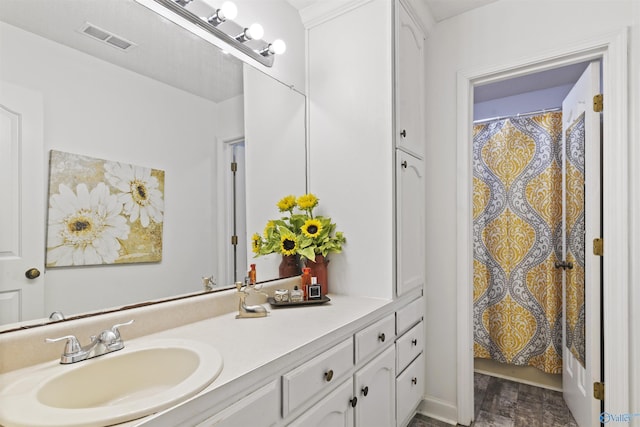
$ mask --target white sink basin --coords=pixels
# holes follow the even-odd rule
[[[157,340],[135,345],[125,344],[125,349],[96,358],[69,365],[47,364],[9,384],[0,391],[0,425],[7,427],[18,426],[95,426],[116,424],[146,416],[175,405],[198,393],[216,379],[223,367],[222,357],[216,349],[204,343],[186,340]]]

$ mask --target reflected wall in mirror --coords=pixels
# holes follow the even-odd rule
[[[280,176],[262,172],[259,165],[277,168],[277,162],[296,165],[291,171],[291,182],[305,183],[305,96],[251,68],[256,88],[249,110],[244,98],[243,63],[131,0],[111,0],[107,2],[76,0],[3,0],[0,5],[0,81],[40,96],[43,123],[41,157],[45,162],[29,166],[44,170],[43,177],[47,177],[49,152],[53,149],[165,170],[165,209],[162,263],[156,264],[121,265],[49,269],[38,279],[44,311],[32,317],[45,317],[55,310],[68,316],[108,309],[202,291],[202,277],[213,275],[219,285],[233,285],[231,235],[227,235],[231,206],[226,199],[228,167],[225,163],[225,150],[237,151],[245,140],[244,161],[248,166],[245,178],[247,194],[260,193],[266,188],[278,189]],[[88,23],[133,43],[126,52],[81,33]],[[239,220],[246,225],[263,221],[252,217],[252,213],[271,209],[274,202],[261,207],[258,195]],[[29,208],[47,211],[46,182],[42,180],[36,203]],[[261,112],[273,114],[268,122],[274,126],[245,121],[245,113],[262,121]],[[0,280],[6,282],[9,276],[24,277],[24,269],[8,274],[0,264]],[[277,277],[277,268],[272,273],[264,266],[259,281]],[[247,258],[245,254],[237,268],[242,277],[246,274]],[[284,140],[300,148],[283,150],[278,144]],[[32,225],[44,235],[46,227],[43,223]],[[0,324],[31,319],[0,319]],[[269,100],[258,99],[269,86]],[[253,160],[252,144],[262,158]],[[246,245],[241,253],[246,254],[247,235],[238,237]],[[5,105],[4,92],[0,92],[0,104]],[[258,134],[269,129],[268,138]],[[44,266],[42,257],[34,263]],[[298,129],[290,134],[290,126]]]

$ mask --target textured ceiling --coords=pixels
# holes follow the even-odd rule
[[[208,99],[219,102],[242,93],[242,63],[231,55],[223,54],[218,48],[165,19],[141,5],[131,0],[0,0],[0,20],[122,67]],[[125,52],[81,34],[78,30],[87,22],[128,40],[134,42],[137,46]]]

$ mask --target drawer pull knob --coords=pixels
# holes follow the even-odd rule
[[[368,394],[368,386],[366,386],[361,389],[362,394],[366,397]]]
[[[380,333],[378,337],[378,339],[382,342],[384,342],[386,338],[384,333]]]
[[[353,397],[350,401],[351,408],[352,406],[353,408],[357,405],[357,401],[358,401],[357,397]]]
[[[404,138],[406,137],[407,133],[405,129],[403,129],[400,133],[400,135]]]
[[[413,377],[411,381],[412,383],[412,384],[416,385],[417,383],[417,378],[415,377]]]
[[[334,374],[333,370],[330,370],[326,372],[325,371],[324,376],[326,381],[329,382],[332,380]]]
[[[413,346],[417,346],[417,339],[413,339],[411,342]]]

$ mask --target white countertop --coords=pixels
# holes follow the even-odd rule
[[[392,300],[330,295],[331,301],[320,305],[275,308],[265,305],[270,312],[267,317],[257,318],[236,319],[234,312],[162,332],[131,341],[131,345],[158,338],[185,338],[205,342],[215,347],[223,357],[224,367],[218,378],[201,393],[171,409],[124,425],[156,424],[155,420],[167,419],[167,425],[172,425],[168,418],[180,417],[179,412],[192,413],[198,406],[206,407],[218,399],[216,391],[223,389],[226,396],[240,392],[254,385],[255,378],[268,376],[284,369],[296,367],[287,365],[292,360],[316,353],[342,340],[356,328],[369,322],[380,315],[386,306],[391,310]]]

